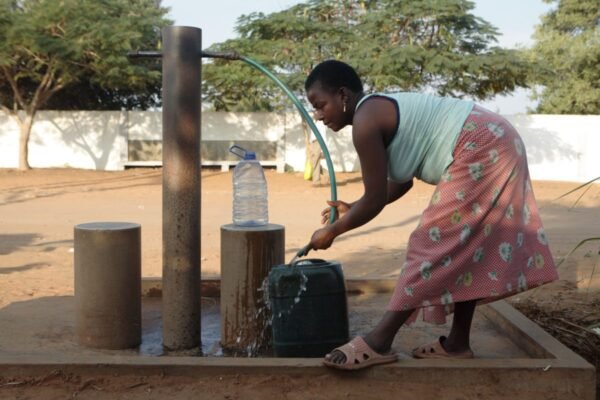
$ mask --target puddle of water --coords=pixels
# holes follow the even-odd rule
[[[254,318],[258,320],[265,320],[264,329],[256,335],[256,340],[248,345],[245,351],[232,351],[222,348],[220,344],[221,325],[220,320],[220,305],[218,299],[212,298],[202,298],[201,305],[201,343],[202,355],[218,357],[226,356],[241,357],[272,357],[273,353],[270,347],[272,323],[273,318],[280,318],[286,315],[290,315],[293,309],[301,300],[302,293],[306,291],[306,284],[308,280],[305,274],[300,271],[298,292],[288,308],[280,310],[277,316],[272,316],[271,303],[269,298],[268,279],[266,277],[258,291],[262,297],[261,305],[256,311]],[[138,350],[139,354],[143,356],[161,356],[165,354],[162,344],[162,330],[161,305],[160,299],[143,299],[142,342]],[[244,335],[243,328],[238,337],[238,343],[242,341]]]
[[[143,302],[142,342],[138,350],[139,354],[143,356],[161,356],[165,354],[162,344],[162,322],[160,304],[160,299],[150,299]],[[202,354],[205,356],[222,356],[224,355],[220,345],[220,313],[218,300],[211,298],[203,298],[201,304],[201,334]]]

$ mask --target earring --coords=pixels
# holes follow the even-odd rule
[[[346,110],[346,102],[344,102],[343,105],[343,111],[345,114]]]

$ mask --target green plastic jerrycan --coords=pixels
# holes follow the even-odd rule
[[[276,357],[322,357],[336,347],[346,343],[349,339],[349,329],[346,288],[341,265],[336,261],[329,262],[319,259],[304,259],[291,264],[284,264],[273,267],[269,274],[269,299],[271,303],[272,318],[273,348]]]

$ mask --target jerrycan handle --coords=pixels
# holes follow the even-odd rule
[[[292,262],[290,265],[291,268],[302,267],[321,267],[329,264],[328,262],[322,259],[314,258],[312,259],[298,259]]]
[[[322,265],[327,263],[328,262],[319,258],[306,258],[303,260],[295,260],[290,266],[292,267],[303,266],[315,266]]]

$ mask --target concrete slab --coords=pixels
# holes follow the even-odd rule
[[[346,373],[323,368],[319,359],[297,358],[246,358],[218,357],[219,313],[218,296],[219,280],[202,281],[202,302],[203,352],[213,356],[193,357],[163,355],[160,343],[160,279],[144,280],[143,291],[146,295],[143,302],[143,337],[140,349],[114,351],[83,348],[77,345],[74,325],[75,315],[74,298],[69,296],[44,298],[12,304],[0,310],[0,382],[12,382],[21,377],[45,377],[54,374],[94,378],[114,379],[118,376],[190,377],[209,388],[218,383],[235,385],[243,375],[246,384],[252,386],[274,379],[284,380],[286,387],[310,392],[317,381],[320,389],[312,398],[321,398],[318,393],[344,390],[354,398],[395,398],[446,399],[562,399],[595,400],[595,371],[591,365],[560,343],[505,302],[499,302],[478,308],[475,316],[472,343],[477,358],[472,360],[415,360],[409,357],[410,349],[446,333],[449,327],[418,324],[402,328],[392,347],[402,355],[399,362],[362,371]],[[386,306],[394,280],[348,280],[351,335],[365,333],[380,317]],[[277,398],[281,393],[280,384],[261,388],[261,395]]]

